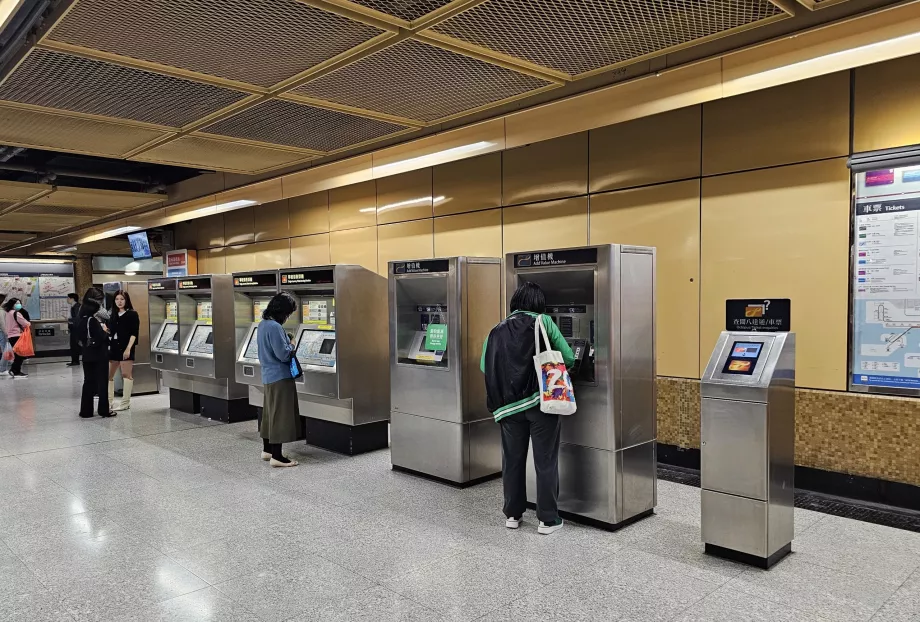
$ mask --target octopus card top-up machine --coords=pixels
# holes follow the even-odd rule
[[[279,290],[290,292],[298,302],[298,309],[283,327],[293,338],[303,375],[297,382],[300,414],[306,418],[306,439],[309,444],[347,455],[352,455],[387,447],[389,439],[389,370],[387,362],[386,278],[358,265],[337,264],[280,270]]]
[[[165,386],[169,386],[169,377],[178,371],[179,329],[177,290],[177,282],[175,278],[166,278],[162,279],[152,279],[147,282],[150,347],[150,366],[160,372]]]
[[[273,296],[278,293],[278,270],[233,273],[234,308],[236,351],[235,376],[237,382],[247,386],[250,405],[259,408],[264,406],[264,392],[259,361],[258,342],[258,328],[262,318],[262,314]]]
[[[560,480],[559,509],[562,514],[612,531],[651,514],[656,504],[657,465],[656,458],[655,248],[620,245],[594,246],[508,254],[506,258],[506,302],[521,284],[528,281],[538,284],[545,294],[547,310],[574,351],[576,361],[571,373],[577,407],[576,415],[563,417],[559,460]],[[535,499],[534,471],[531,464],[528,475],[528,497],[531,502]]]
[[[221,421],[234,422],[255,418],[255,410],[248,404],[248,386],[237,383],[234,368],[236,349],[232,276],[215,274],[183,277],[177,281],[177,295],[179,328],[178,371],[164,377],[165,383],[170,389],[170,406],[188,412],[200,411],[202,416]]]

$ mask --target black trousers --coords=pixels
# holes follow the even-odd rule
[[[69,337],[71,360],[72,364],[78,364],[79,362],[81,352],[81,348],[78,342],[75,332],[71,330]]]
[[[537,490],[537,517],[541,522],[552,523],[559,519],[558,510],[559,474],[558,463],[560,444],[561,420],[558,415],[542,413],[538,406],[509,416],[498,421],[501,427],[503,463],[504,511],[507,518],[519,518],[525,513],[527,500],[526,485],[526,469],[529,443],[533,445]]]
[[[10,370],[13,374],[17,374],[21,373],[23,364],[25,359],[17,354],[14,354],[14,360]],[[9,342],[11,346],[15,346],[21,337],[17,336],[9,338]]]
[[[83,364],[84,379],[82,389],[80,415],[89,416],[93,414],[93,401],[94,395],[98,395],[98,415],[103,416],[109,415],[109,408],[107,396],[108,382],[108,361],[104,360],[88,362],[84,359]]]

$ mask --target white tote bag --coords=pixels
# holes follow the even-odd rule
[[[550,349],[550,343],[543,322],[543,315],[536,317],[534,333],[535,337],[535,353],[534,360],[540,392],[540,408],[543,413],[562,415],[573,415],[576,411],[576,403],[572,383],[561,353]],[[546,352],[541,352],[540,339],[541,335],[547,348]]]

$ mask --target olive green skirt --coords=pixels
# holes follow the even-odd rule
[[[303,428],[304,424],[299,414],[297,394],[294,379],[290,378],[264,385],[264,402],[260,433],[261,437],[273,444],[294,442],[303,438]]]

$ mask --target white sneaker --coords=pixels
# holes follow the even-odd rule
[[[270,452],[263,452],[265,451],[261,452],[261,459],[264,461],[270,461],[272,456]]]
[[[299,463],[294,460],[289,460],[289,462],[285,463],[276,460],[272,458],[270,461],[270,465],[273,467],[277,467],[281,468],[288,467],[296,467]]]
[[[538,528],[538,533],[542,535],[548,535],[562,528],[564,523],[560,518],[558,524],[548,525],[541,521]]]
[[[507,518],[505,522],[506,528],[513,529],[518,529],[521,522],[521,518]]]

